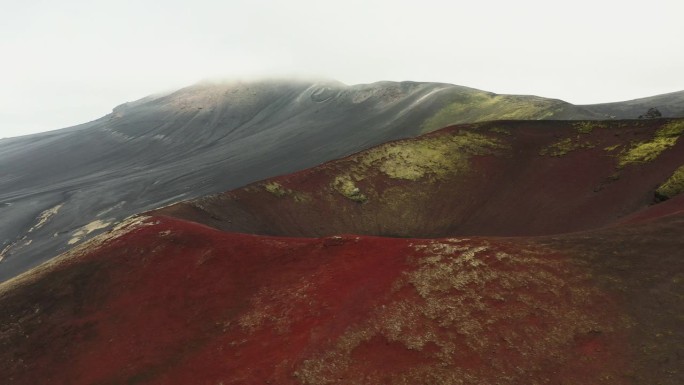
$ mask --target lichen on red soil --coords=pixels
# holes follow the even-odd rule
[[[481,240],[471,241],[455,239],[425,242],[413,246],[418,250],[412,267],[393,283],[389,299],[357,325],[352,325],[329,347],[303,362],[295,375],[305,384],[344,383],[407,383],[455,384],[462,383],[534,383],[543,372],[546,377],[552,373],[549,383],[560,383],[581,375],[586,383],[620,383],[622,369],[623,347],[614,341],[624,337],[625,322],[615,315],[611,299],[591,285],[589,277],[562,259],[541,250],[515,250],[513,254],[507,253],[511,245],[497,245]],[[582,349],[588,336],[604,350],[600,369],[588,357],[596,358],[598,351]],[[371,359],[382,352],[404,362],[401,366],[395,366],[391,360],[378,362]]]
[[[404,237],[446,237],[454,235],[482,235],[505,236],[540,235],[586,230],[609,225],[634,212],[644,209],[653,203],[657,186],[663,184],[684,161],[684,142],[680,141],[665,149],[652,162],[623,164],[623,156],[634,142],[641,143],[662,136],[673,139],[680,120],[650,121],[566,122],[496,122],[452,127],[417,138],[393,142],[308,170],[270,180],[268,185],[280,186],[279,190],[267,191],[254,185],[222,194],[165,208],[156,212],[193,220],[227,231],[289,236],[322,236],[343,233]],[[490,130],[506,128],[514,135],[502,135]],[[290,199],[294,192],[308,199]],[[285,199],[273,199],[275,191]]]
[[[663,125],[654,133],[653,137],[646,141],[634,142],[629,149],[625,151],[620,155],[619,166],[622,167],[636,163],[642,163],[651,162],[661,155],[660,154],[676,145],[680,136],[684,133],[684,121],[680,120],[674,120]]]
[[[660,200],[664,200],[672,198],[684,192],[684,164],[674,171],[674,173],[662,184],[656,189],[656,197]]]

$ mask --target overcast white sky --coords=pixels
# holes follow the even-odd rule
[[[299,0],[277,1],[241,0],[154,0],[0,0],[0,138],[60,128],[89,121],[109,113],[114,106],[157,92],[178,88],[209,78],[233,78],[263,76],[298,76],[335,79],[351,84],[388,80],[438,81],[463,85],[500,93],[532,94],[563,99],[578,104],[625,100],[684,89],[684,0],[619,1],[611,0],[541,1],[531,0],[501,1],[359,0],[329,1]]]

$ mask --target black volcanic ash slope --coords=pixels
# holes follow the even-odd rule
[[[606,115],[611,118],[624,119],[633,119],[647,112],[648,108],[657,108],[663,117],[680,117],[684,116],[684,91],[680,91],[671,93],[621,102],[598,104],[582,106],[594,112]]]

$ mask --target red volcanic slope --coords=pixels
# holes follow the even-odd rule
[[[469,208],[474,225],[454,217],[463,201],[486,199],[461,194],[487,191],[490,181],[476,178],[479,173],[511,182],[504,187],[520,193],[526,186],[515,185],[571,168],[567,156],[575,162],[600,153],[598,144],[616,137],[608,126],[587,146],[547,160],[552,165],[542,170],[519,168],[517,179],[496,168],[503,163],[543,165],[535,160],[541,149],[569,135],[568,128],[538,133],[529,122],[492,152],[490,144],[456,127],[426,138],[444,138],[463,151],[456,153],[439,142],[414,140],[377,148],[385,158],[367,153],[219,196],[165,208],[148,216],[132,218],[117,228],[24,275],[0,285],[0,368],[5,384],[647,384],[684,384],[683,266],[684,202],[680,197],[649,207],[655,189],[676,166],[660,172],[681,160],[681,142],[659,155],[653,162],[615,168],[616,156],[607,156],[610,168],[597,159],[598,170],[588,173],[597,176],[618,171],[621,175],[597,189],[575,169],[579,185],[569,194],[556,185],[548,188],[563,197],[572,197],[569,206],[594,208],[597,214],[576,211],[578,217],[539,214],[531,221],[526,197],[504,206],[494,194],[485,198],[495,207],[509,207],[500,223],[487,214],[497,232],[533,232],[513,225],[548,223],[559,228],[578,228],[580,232],[534,237],[489,237],[461,235],[476,230],[478,213]],[[454,238],[425,239],[338,235],[316,238],[289,238],[220,231],[232,227],[258,232],[324,233],[337,230],[403,234],[427,225],[426,235],[453,232]],[[649,139],[663,121],[634,124]],[[459,199],[450,199],[444,186],[455,189]],[[398,207],[416,217],[409,223]],[[591,184],[591,194],[575,196]],[[353,188],[338,179],[349,175]],[[617,204],[602,196],[607,189]],[[560,201],[556,215],[566,212]]]
[[[642,120],[638,121],[575,122],[517,121],[455,126],[413,139],[393,142],[318,167],[258,183],[222,194],[177,204],[153,212],[200,222],[222,230],[269,235],[300,236],[321,236],[343,233],[406,237],[444,237],[456,235],[481,235],[510,236],[555,234],[597,228],[613,224],[654,204],[654,190],[684,163],[684,140],[679,140],[648,161],[620,164],[636,144],[652,142],[659,131],[674,122],[684,133],[684,120]],[[340,180],[350,180],[366,200],[341,194]],[[644,148],[658,148],[656,144]]]
[[[315,239],[279,238],[221,232],[198,224],[166,217],[149,217],[104,239],[79,248],[48,266],[2,286],[0,369],[7,384],[329,384],[497,383],[506,384],[618,384],[681,383],[682,246],[681,232],[684,216],[678,214],[647,225],[634,225],[577,235],[539,238],[395,239],[347,235]]]

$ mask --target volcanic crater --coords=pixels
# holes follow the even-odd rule
[[[345,233],[395,237],[437,238],[455,236],[528,236],[558,234],[594,229],[618,223],[626,217],[642,210],[649,210],[657,201],[669,199],[657,191],[680,192],[682,185],[679,167],[684,164],[684,141],[677,140],[684,131],[684,120],[629,121],[501,121],[455,126],[416,138],[391,142],[318,167],[252,184],[236,190],[168,206],[148,213],[186,219],[226,231],[278,236],[315,237]]]
[[[229,192],[174,204],[127,219],[112,230],[80,245],[56,259],[0,285],[0,370],[8,384],[553,384],[684,384],[683,269],[684,190],[678,170],[684,165],[684,120],[659,119],[632,121],[500,121],[454,126],[412,139],[392,142],[307,170],[262,181]]]

